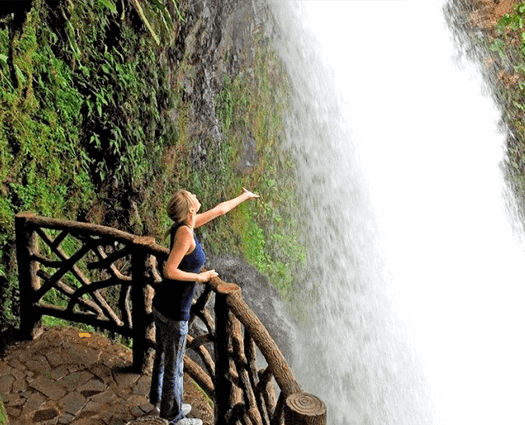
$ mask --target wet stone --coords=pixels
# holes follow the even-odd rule
[[[104,365],[99,363],[100,364],[95,364],[91,369],[90,367],[90,371],[99,378],[106,383],[110,384],[108,383],[114,382],[113,376],[110,368]]]
[[[110,425],[112,424],[111,420],[113,416],[113,413],[109,411],[103,411],[99,413],[99,417],[106,425]]]
[[[141,406],[145,406],[150,403],[149,402],[144,396],[137,395],[133,395],[127,399],[125,403],[126,409],[130,411],[135,417],[138,416],[142,416],[143,414],[143,410],[139,407]]]
[[[79,372],[74,372],[63,378],[56,383],[65,390],[68,391],[77,390],[84,384],[92,378],[94,378],[92,374],[86,371]]]
[[[74,365],[79,364],[85,366],[87,369],[99,360],[100,352],[98,351],[87,347],[83,347],[76,344],[68,343],[64,343],[64,349],[63,356],[65,364],[70,364]]]
[[[46,357],[52,368],[55,368],[64,364],[64,360],[60,354],[56,352],[51,352],[53,353],[48,353],[47,352]]]
[[[93,393],[89,396],[97,394],[107,389],[108,385],[98,378],[95,378],[90,380],[84,384],[79,388],[79,392],[85,393],[83,392]]]
[[[97,417],[87,417],[89,418],[84,418],[76,419],[74,423],[74,425],[106,425],[104,421],[101,419]]]
[[[23,379],[16,379],[13,385],[12,390],[15,393],[21,393],[25,391],[28,387],[28,385],[25,378],[25,374]]]
[[[150,413],[153,411],[154,407],[149,401],[148,402],[140,404],[139,407],[144,413]]]
[[[26,399],[21,397],[20,396],[20,395],[16,393],[17,394],[10,393],[12,394],[6,394],[4,397],[4,403],[6,406],[17,407],[21,406],[25,403]]]
[[[138,374],[130,373],[119,371],[115,371],[114,370],[113,375],[117,383],[117,385],[120,389],[127,388],[131,387],[138,379],[140,375]]]
[[[24,363],[29,360],[34,356],[34,353],[32,351],[28,350],[24,350],[24,351],[19,352],[18,357],[17,355],[18,360]]]
[[[0,394],[6,394],[10,393],[15,379],[12,375],[8,374],[3,374],[5,375],[0,376]]]
[[[11,374],[11,373],[13,370],[7,363],[0,360],[0,376],[7,375]]]
[[[92,390],[83,390],[79,392],[86,398],[89,399],[91,397],[100,393],[100,391]]]
[[[93,415],[102,411],[107,408],[110,404],[100,400],[96,401],[90,400],[85,407],[84,407],[82,412],[86,414],[91,413],[89,414]]]
[[[31,394],[29,398],[24,405],[23,410],[23,414],[26,415],[39,409],[46,401],[45,397],[41,394],[39,392],[35,392]]]
[[[16,369],[20,371],[25,371],[26,368],[24,364],[20,362],[17,358],[9,358],[7,362],[13,369]]]
[[[33,416],[33,421],[35,422],[39,422],[48,421],[57,417],[59,413],[56,409],[52,408],[50,408],[41,410],[35,412]]]
[[[7,406],[6,409],[7,415],[13,418],[18,418],[20,415],[22,411],[22,408],[20,407]]]
[[[83,370],[84,368],[83,366],[75,365],[68,365],[68,369],[69,373],[73,373],[79,371],[79,370]]]
[[[134,389],[133,390],[133,394],[137,394],[145,396],[149,393],[151,381],[151,378],[147,376],[142,376],[137,382]]]
[[[20,371],[16,369],[12,369],[11,374],[11,375],[15,377],[16,380],[20,380],[25,379],[25,373],[21,372]]]
[[[29,386],[39,391],[48,397],[54,400],[58,400],[62,398],[66,393],[63,389],[56,384],[56,382],[49,377],[48,374],[43,374],[38,377],[34,380],[30,382]]]
[[[64,408],[65,412],[75,415],[86,405],[87,401],[85,397],[75,392],[70,394],[61,400],[60,400],[59,404]]]
[[[58,423],[61,424],[68,424],[72,422],[75,418],[76,417],[68,413],[67,413],[65,414],[59,418]]]
[[[43,371],[50,370],[51,368],[48,362],[45,357],[41,356],[37,357],[37,358],[30,360],[26,362],[26,367],[30,370],[36,373],[42,373]]]
[[[57,381],[59,380],[70,373],[67,366],[63,365],[53,369],[50,373],[50,378],[55,380]]]
[[[131,414],[136,418],[142,416],[143,416],[144,412],[141,410],[139,406],[133,406],[131,409]]]

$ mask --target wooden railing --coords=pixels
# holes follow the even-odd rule
[[[21,309],[21,332],[32,339],[38,331],[41,316],[47,315],[92,326],[133,339],[133,366],[136,371],[142,371],[151,350],[156,345],[151,303],[155,287],[161,280],[160,271],[169,253],[167,249],[156,244],[153,238],[137,236],[111,228],[87,223],[72,222],[40,217],[30,213],[21,213],[16,216],[16,237]],[[318,398],[302,391],[282,353],[261,322],[243,300],[239,286],[215,278],[206,285],[192,306],[184,369],[214,401],[216,425],[237,424],[255,425],[302,424],[317,425],[326,424],[326,411],[324,403]],[[258,362],[266,363],[261,369]]]

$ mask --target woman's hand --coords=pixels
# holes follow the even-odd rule
[[[196,215],[194,227],[197,228],[209,222],[214,219],[227,213],[236,207],[243,202],[252,199],[259,198],[259,196],[249,191],[244,187],[242,194],[234,198],[227,201],[222,202],[210,210]]]
[[[252,199],[259,198],[260,196],[255,194],[243,187],[243,194],[249,195],[247,199]]]
[[[199,282],[202,283],[208,282],[210,280],[218,276],[218,273],[214,270],[210,270],[205,272],[199,273]]]

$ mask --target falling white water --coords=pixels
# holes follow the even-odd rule
[[[288,130],[288,141],[297,158],[304,199],[304,215],[308,216],[310,233],[309,277],[297,298],[308,318],[298,332],[294,368],[303,387],[326,401],[330,425],[525,424],[525,331],[525,255],[521,238],[513,229],[518,227],[510,212],[502,171],[504,136],[498,132],[499,111],[482,92],[481,79],[472,64],[456,65],[452,59],[454,49],[442,13],[442,1],[308,1],[298,2],[276,0],[272,7],[283,35],[276,43],[290,74],[296,94]]]

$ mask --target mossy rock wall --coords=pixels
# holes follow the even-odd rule
[[[156,3],[140,0],[32,1],[22,10],[0,10],[0,239],[0,297],[3,321],[18,322],[17,266],[14,245],[14,214],[28,210],[45,216],[98,223],[157,238],[157,243],[166,244],[165,234],[170,224],[164,209],[174,190],[185,187],[198,195],[205,209],[240,193],[243,185],[261,194],[261,200],[246,204],[202,230],[201,238],[210,254],[225,253],[243,259],[269,277],[273,285],[285,296],[293,284],[293,271],[304,262],[305,254],[298,236],[300,224],[295,212],[293,160],[282,146],[284,120],[289,92],[286,76],[272,47],[271,13],[265,1],[231,0],[204,2],[193,0],[171,0]]]

